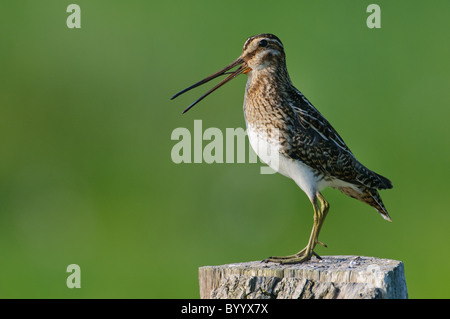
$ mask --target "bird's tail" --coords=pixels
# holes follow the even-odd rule
[[[378,187],[378,189],[392,189],[393,187],[392,183],[389,179],[374,172],[373,172],[378,178],[381,184],[381,187]]]
[[[387,211],[377,190],[372,188],[369,188],[364,186],[360,186],[358,191],[351,187],[340,187],[339,190],[343,193],[351,197],[359,200],[368,204],[376,209],[384,219],[388,221],[392,221]]]
[[[354,168],[356,172],[356,181],[367,187],[381,190],[384,189],[389,189],[393,188],[392,182],[387,178],[378,174],[364,166],[364,165],[356,161]]]

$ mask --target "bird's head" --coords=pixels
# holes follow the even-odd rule
[[[243,52],[241,57],[244,62],[251,70],[257,71],[272,67],[277,67],[280,63],[284,64],[285,56],[283,44],[279,38],[272,34],[261,34],[248,38],[243,47]]]
[[[189,87],[175,94],[171,99],[173,99],[186,92],[192,89],[210,81],[222,75],[228,74],[228,77],[220,82],[210,90],[195,101],[187,108],[185,109],[183,113],[187,112],[192,107],[224,84],[241,74],[255,71],[259,71],[271,68],[275,70],[279,66],[285,66],[285,55],[283,46],[279,38],[272,34],[261,34],[248,38],[244,44],[242,53],[237,59],[227,66],[217,72]],[[235,71],[227,72],[237,66],[239,66]]]

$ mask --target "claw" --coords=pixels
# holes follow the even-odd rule
[[[322,259],[318,254],[313,251],[314,252],[312,252],[314,256],[320,260],[322,260]]]
[[[326,248],[329,247],[327,245],[320,241],[318,241],[316,242]]]

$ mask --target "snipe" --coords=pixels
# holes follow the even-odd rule
[[[271,34],[261,34],[249,38],[245,43],[240,57],[226,67],[201,81],[174,95],[172,99],[187,91],[205,83],[221,75],[228,74],[226,78],[189,106],[183,113],[187,111],[204,98],[230,80],[243,73],[247,74],[248,78],[245,94],[244,111],[249,141],[258,156],[273,169],[291,179],[304,191],[313,205],[314,219],[312,231],[306,247],[294,255],[281,257],[270,257],[264,261],[286,263],[297,263],[307,261],[314,255],[320,258],[313,250],[317,244],[325,245],[318,240],[319,233],[329,209],[329,205],[320,191],[326,187],[336,188],[345,194],[373,206],[385,220],[391,220],[377,190],[393,188],[391,181],[363,166],[354,156],[341,137],[321,114],[291,82],[286,66],[284,47],[279,38]],[[235,71],[228,71],[239,66]]]

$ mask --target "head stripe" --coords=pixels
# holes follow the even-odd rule
[[[268,39],[268,40],[276,43],[283,48],[285,48],[284,47],[280,39],[276,36],[272,34],[268,34],[261,34],[253,36],[247,39],[244,45],[243,50],[244,51],[246,50],[248,46],[254,39],[259,38],[264,38]]]

